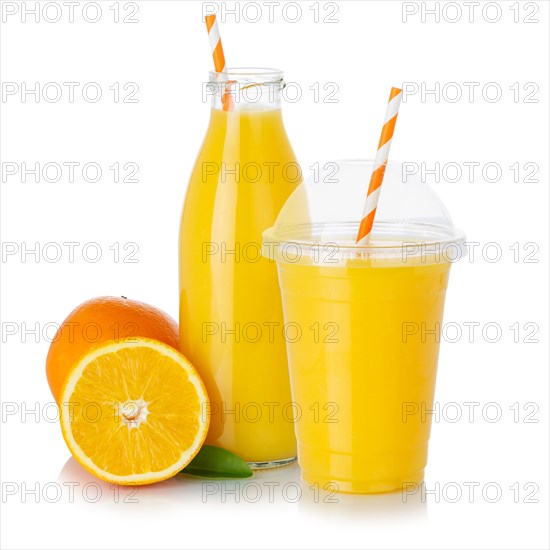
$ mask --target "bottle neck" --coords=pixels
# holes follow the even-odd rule
[[[222,73],[210,72],[210,80],[208,84],[208,92],[212,98],[212,109],[226,111],[267,110],[281,109],[281,94],[284,84],[282,71],[271,69],[229,69]]]

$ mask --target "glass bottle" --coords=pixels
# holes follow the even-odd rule
[[[291,401],[281,299],[275,264],[261,256],[262,232],[273,224],[284,202],[301,181],[301,172],[284,128],[281,110],[281,93],[284,86],[282,71],[273,69],[230,69],[224,73],[211,73],[207,90],[213,96],[210,123],[190,179],[181,219],[179,251],[180,307],[180,348],[198,370],[205,383],[211,402],[206,414],[210,414],[210,428],[206,443],[219,446],[235,453],[257,468],[278,466],[295,460],[296,448],[293,419],[296,412]]]

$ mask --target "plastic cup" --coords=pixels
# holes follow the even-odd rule
[[[299,460],[304,481],[328,490],[357,493],[373,493],[399,490],[422,481],[426,464],[439,349],[439,335],[450,268],[453,262],[464,254],[462,233],[456,230],[441,202],[426,184],[404,180],[403,166],[395,163],[388,167],[378,213],[370,242],[366,247],[355,244],[362,203],[358,198],[371,169],[369,161],[339,162],[336,185],[306,183],[289,198],[275,225],[264,233],[264,254],[277,262],[282,298]]]

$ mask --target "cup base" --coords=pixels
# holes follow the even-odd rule
[[[277,468],[289,465],[293,463],[297,460],[297,457],[288,458],[270,461],[251,462],[247,462],[251,469],[256,470],[261,470],[268,469]]]
[[[317,484],[320,489],[331,492],[335,492],[358,494],[370,494],[394,492],[398,491],[409,490],[416,485],[420,485],[424,479],[424,469],[415,473],[397,478],[385,479],[349,479],[325,478],[310,474],[306,471],[302,471],[302,480],[309,485]]]

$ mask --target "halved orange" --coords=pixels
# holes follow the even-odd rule
[[[62,433],[69,448],[76,460],[91,473],[108,482],[125,485],[132,484],[142,485],[157,482],[175,475],[189,463],[199,450],[208,432],[209,415],[204,414],[208,400],[205,388],[197,372],[185,357],[173,348],[156,340],[136,336],[132,342],[107,342],[93,349],[73,366],[61,391],[59,404]]]

